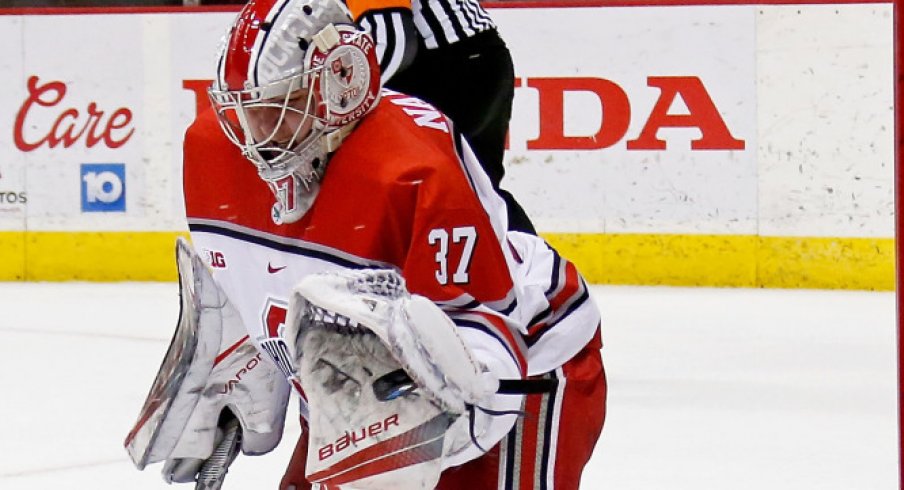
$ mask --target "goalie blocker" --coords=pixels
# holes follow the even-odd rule
[[[168,482],[198,482],[197,488],[219,488],[229,464],[239,449],[246,454],[261,454],[271,451],[279,442],[283,429],[289,386],[275,366],[263,357],[251,341],[236,311],[212,277],[206,266],[186,241],[178,239],[176,252],[180,289],[180,316],[173,338],[135,425],[126,438],[125,447],[137,469],[143,469],[149,464],[164,461],[163,477]]]

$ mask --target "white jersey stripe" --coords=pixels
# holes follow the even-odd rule
[[[549,430],[549,438],[546,442],[548,446],[548,453],[546,463],[543,467],[546,472],[546,488],[549,490],[555,490],[556,488],[554,483],[557,447],[558,441],[558,430]],[[558,381],[555,397],[553,404],[551,428],[560,428],[560,422],[564,392],[567,382],[563,369],[560,367],[554,370]]]
[[[439,2],[443,0],[428,1],[428,7],[439,22],[442,28],[442,40],[446,41],[446,43],[451,44],[460,40],[453,26],[453,20],[455,13],[451,8]],[[440,32],[433,32],[435,37]]]
[[[407,41],[405,38],[405,31],[403,27],[401,14],[397,12],[393,12],[390,17],[392,22],[393,29],[396,37],[391,56],[386,67],[381,73],[382,79],[381,81],[385,84],[390,76],[395,74],[398,70],[404,56],[404,52]],[[384,59],[381,55],[380,60]],[[379,20],[382,22],[382,18]],[[385,29],[385,25],[382,27]]]
[[[358,19],[358,24],[365,30],[369,32],[371,36],[375,41],[376,55],[378,60],[383,60],[387,46],[386,35],[386,28],[383,16],[375,17],[376,25],[371,22],[371,17],[365,16]]]
[[[397,269],[392,265],[387,263],[359,257],[336,249],[319,244],[271,234],[229,222],[213,220],[190,218],[188,222],[189,228],[192,233],[210,233],[218,235],[222,235],[274,249],[321,259],[344,267],[357,268],[376,268]]]

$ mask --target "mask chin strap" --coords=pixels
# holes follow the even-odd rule
[[[327,153],[335,152],[339,147],[344,139],[350,134],[357,124],[357,121],[355,121],[327,134],[324,136]]]
[[[318,49],[323,52],[327,52],[338,44],[341,39],[339,31],[334,24],[330,23],[313,36],[312,35],[312,40]]]

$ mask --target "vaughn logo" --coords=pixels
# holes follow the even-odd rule
[[[41,82],[38,76],[31,76],[27,82],[27,96],[17,112],[13,130],[13,142],[20,151],[29,152],[44,146],[51,148],[61,147],[68,148],[80,143],[89,149],[100,144],[113,149],[121,147],[131,139],[135,131],[132,125],[133,115],[131,109],[120,107],[112,110],[104,109],[97,101],[92,101],[83,107],[73,107],[64,100],[69,89],[66,83],[59,81]]]
[[[228,394],[233,392],[236,386],[240,384],[245,376],[257,367],[262,361],[262,354],[258,353],[236,371],[234,375],[226,382],[222,386],[221,390],[218,392],[221,394]],[[218,360],[222,360],[218,355]],[[227,355],[229,353],[223,353]],[[221,357],[224,354],[220,354]]]

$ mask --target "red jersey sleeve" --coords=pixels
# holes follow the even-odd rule
[[[527,370],[526,349],[519,328],[505,313],[514,308],[515,298],[511,276],[498,237],[485,212],[453,153],[452,160],[435,165],[435,172],[425,176],[419,185],[407,256],[403,265],[403,273],[411,291],[429,298],[439,305],[458,326],[480,332],[489,342],[497,342],[504,348],[523,376]]]

